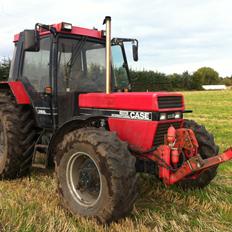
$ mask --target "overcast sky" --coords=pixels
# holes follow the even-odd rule
[[[62,1],[52,0],[41,0],[37,1],[29,0],[0,0],[0,57],[5,57],[12,56],[12,40],[14,34],[25,29],[33,28],[36,22],[50,24],[63,21],[70,22],[75,25],[92,28],[94,26],[99,29],[103,29],[102,22],[106,14],[112,16],[112,32],[114,37],[129,37],[138,38],[140,43],[139,52],[139,63],[133,63],[130,59],[130,66],[137,69],[144,69],[155,70],[167,73],[181,73],[186,70],[192,72],[203,66],[209,66],[218,71],[221,76],[232,75],[232,0],[119,0],[81,0]]]

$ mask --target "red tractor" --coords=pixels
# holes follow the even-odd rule
[[[34,30],[25,30],[14,37],[15,49],[8,81],[0,83],[0,173],[1,179],[12,179],[26,175],[30,171],[31,165],[38,163],[39,156],[43,153],[46,158],[45,166],[55,165],[59,195],[63,204],[72,214],[95,218],[104,224],[124,217],[131,211],[137,195],[137,182],[136,173],[143,172],[155,175],[167,186],[175,184],[184,189],[202,188],[208,185],[216,175],[218,165],[223,162],[232,159],[232,149],[218,155],[218,147],[214,141],[214,137],[202,126],[193,121],[183,119],[183,114],[188,112],[185,108],[182,94],[163,92],[131,92],[130,78],[124,45],[125,42],[131,42],[134,60],[138,61],[138,41],[134,39],[115,38],[111,40],[111,17],[106,17],[104,21],[107,27],[105,31],[75,27],[68,23],[63,23],[51,25],[36,24]]]

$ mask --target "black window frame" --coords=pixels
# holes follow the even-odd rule
[[[129,89],[127,90],[131,91],[131,85],[132,85],[130,73],[127,59],[125,48],[124,43],[119,43],[121,44],[116,44],[113,46],[120,46],[121,48],[123,59],[124,59],[124,63],[125,67],[124,68],[126,69],[128,80],[129,85],[128,86]]]
[[[124,43],[120,44],[122,50],[122,54],[124,59],[125,65],[126,67],[125,68],[127,73],[129,85],[130,90],[129,88],[130,92],[131,90],[131,85],[132,85],[130,73],[127,59],[125,48]]]
[[[52,71],[52,67],[51,63],[52,65],[53,55],[52,51],[53,43],[53,39],[54,39],[52,34],[47,34],[49,35],[45,35],[40,37],[40,42],[43,39],[49,38],[50,39],[49,44],[50,42],[49,57],[49,78],[48,76],[50,86],[51,86],[52,80],[52,74],[51,76]],[[21,57],[21,62],[19,71],[19,75],[18,80],[22,81],[23,83],[24,79],[23,76],[23,72],[25,57],[25,53],[28,52],[23,50]],[[37,52],[36,50],[35,53]]]

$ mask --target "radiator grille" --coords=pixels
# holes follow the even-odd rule
[[[158,103],[159,109],[172,108],[178,108],[182,107],[182,97],[180,96],[161,96],[159,97],[158,98]]]
[[[159,124],[157,128],[156,134],[155,136],[153,145],[156,146],[160,146],[158,145],[164,144],[164,137],[167,133],[168,128],[172,125],[173,127],[177,129],[180,128],[181,124],[181,122],[173,122],[171,123]]]

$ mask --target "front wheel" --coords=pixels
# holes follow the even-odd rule
[[[199,145],[199,153],[203,159],[206,159],[217,155],[219,150],[219,147],[215,144],[213,135],[208,132],[204,126],[198,125],[195,121],[191,120],[185,120],[184,123],[184,127],[190,129],[192,129],[195,135]],[[178,183],[178,185],[184,189],[190,189],[203,188],[205,187],[213,180],[217,173],[217,170],[218,166],[214,166],[214,167],[209,168],[204,171],[203,172],[196,176],[189,176],[185,178],[185,179]]]
[[[58,190],[63,206],[69,210],[72,214],[77,215],[96,218],[103,223],[108,223],[112,221],[117,220],[127,215],[132,209],[137,194],[136,185],[135,158],[129,152],[125,143],[119,140],[114,133],[100,129],[92,128],[84,128],[76,130],[65,135],[63,140],[57,147],[57,153],[55,158],[56,172],[58,183]]]

